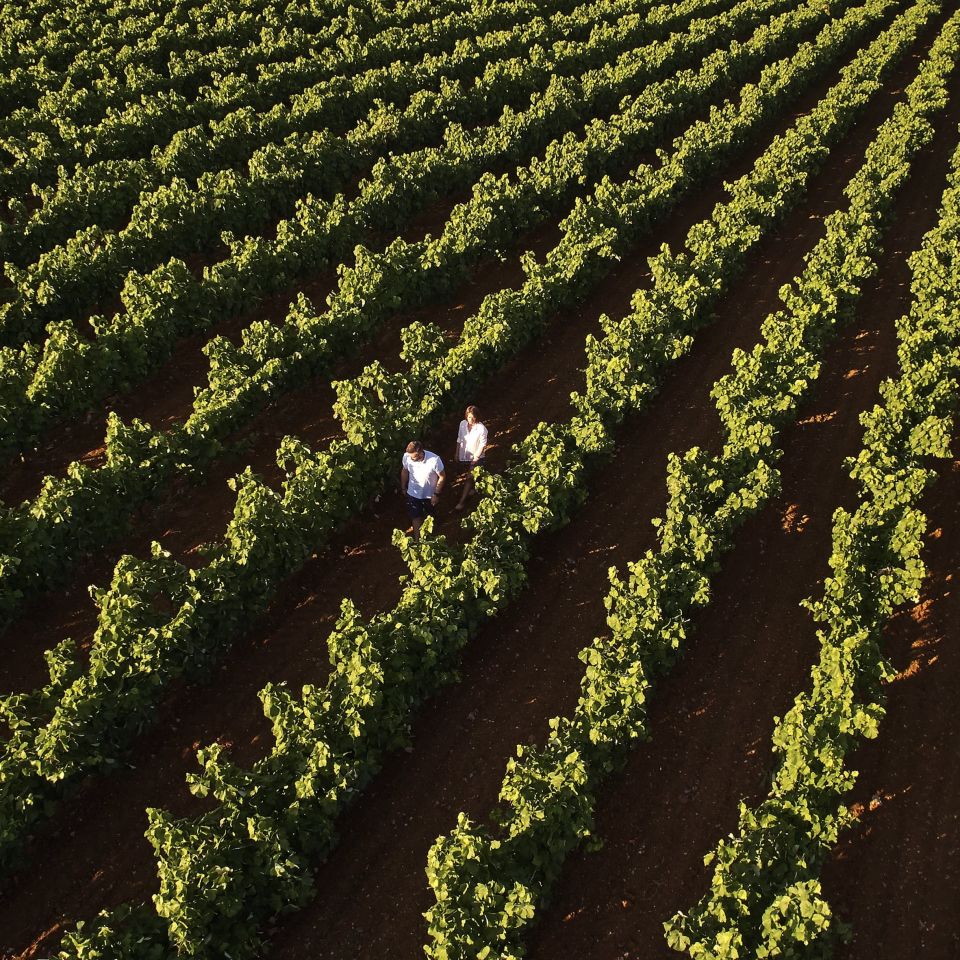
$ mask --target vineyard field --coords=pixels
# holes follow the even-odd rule
[[[2,960],[344,960],[562,960],[960,957],[959,656],[951,647],[960,619],[960,9],[948,0],[207,0],[7,2],[0,17],[0,575],[0,950]],[[447,467],[418,537],[400,461],[415,440]],[[489,431],[472,496],[455,451],[468,405]]]

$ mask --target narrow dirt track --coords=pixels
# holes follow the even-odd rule
[[[195,749],[215,739],[232,745],[234,758],[249,764],[268,748],[269,729],[259,710],[257,693],[268,681],[286,680],[294,686],[323,680],[328,670],[325,641],[343,597],[350,596],[368,616],[393,604],[399,595],[398,579],[406,570],[390,542],[390,530],[407,522],[400,502],[389,497],[374,503],[341,530],[328,547],[285,585],[265,621],[236,646],[212,685],[179,685],[163,705],[154,730],[140,739],[129,762],[135,767],[106,778],[92,778],[76,797],[66,801],[28,853],[32,868],[0,908],[0,929],[14,930],[11,943],[47,951],[46,937],[105,905],[150,894],[155,884],[155,864],[148,844],[142,839],[147,805],[163,805],[180,813],[197,812],[202,806],[185,792],[184,775],[195,768]],[[690,225],[707,215],[724,193],[717,182],[682,206],[661,232],[636,248],[598,296],[574,312],[557,317],[546,337],[509,363],[471,398],[484,410],[496,412],[489,420],[493,446],[487,460],[490,470],[502,470],[511,444],[541,420],[568,416],[569,392],[580,384],[584,337],[595,328],[600,312],[624,312],[650,257],[662,242],[680,243]],[[163,544],[179,540],[184,549],[221,531],[234,501],[228,490],[212,491],[208,483],[182,504],[184,515],[171,524]],[[273,419],[255,465],[267,468],[278,437],[296,423],[308,438],[321,437],[332,427],[332,418],[307,419],[318,408],[305,387],[280,431]],[[445,326],[451,312],[467,312],[487,291],[522,279],[518,261],[512,260],[488,274],[446,311],[426,310],[406,319],[431,319]],[[39,653],[54,639],[37,619],[27,625],[34,663],[18,677],[42,679]],[[425,441],[446,457],[462,412],[458,406]],[[449,497],[441,510],[441,533],[458,538],[460,527]],[[557,241],[556,227],[550,224],[526,245],[542,253]],[[201,506],[202,530],[183,518]],[[45,904],[37,910],[38,891],[45,891]],[[734,168],[737,175],[747,167],[745,160]]]
[[[663,507],[663,464],[667,450],[715,440],[707,394],[714,379],[728,368],[730,349],[754,342],[759,321],[774,304],[776,291],[819,232],[817,218],[837,206],[839,187],[853,169],[866,141],[853,136],[844,161],[817,180],[810,205],[779,232],[775,250],[764,250],[766,276],[746,276],[726,302],[717,319],[647,413],[624,425],[618,454],[593,478],[590,501],[567,529],[542,542],[523,604],[483,630],[467,651],[461,685],[436,697],[416,724],[413,754],[393,758],[341,826],[342,843],[317,873],[318,899],[282,924],[274,938],[271,957],[416,956],[426,932],[420,914],[431,902],[422,874],[428,847],[436,835],[451,828],[458,810],[482,817],[496,798],[505,760],[516,743],[542,738],[547,718],[572,708],[582,667],[574,654],[604,627],[602,604],[608,566],[639,556],[654,540],[645,520]],[[839,445],[857,443],[856,413],[882,373],[882,337],[855,329],[839,346],[825,374],[823,397],[788,438],[792,453],[783,500],[743,534],[741,544],[767,543],[729,567],[707,619],[718,626],[739,617],[739,632],[751,635],[765,603],[778,609],[803,597],[809,584],[798,581],[784,598],[778,554],[793,555],[809,539],[814,560],[822,553],[808,516],[829,515],[833,493],[824,500],[811,481],[840,464]],[[672,855],[679,841],[677,831],[660,824],[666,808],[684,812],[681,839],[698,863],[709,827],[689,847],[690,813],[700,816],[700,808],[680,805],[695,777],[669,778],[680,789],[663,802],[638,802],[659,793],[660,767],[684,752],[674,732],[678,702],[674,692],[668,731],[655,716],[661,755],[638,790],[633,776],[629,801],[600,823],[613,848],[627,824],[631,837],[645,835],[646,807],[657,847]],[[679,677],[680,716],[717,704],[701,716],[710,747],[696,752],[695,761],[722,760],[724,748],[718,741],[716,709],[726,703],[743,663],[714,683],[719,644],[697,640],[701,678]],[[545,929],[536,956],[619,956],[624,943],[597,948],[610,919],[607,914],[596,924]],[[576,901],[576,889],[606,891],[603,878],[626,868],[599,855],[587,881],[579,857],[568,872],[573,890],[561,892]],[[897,313],[891,301],[898,275],[885,263],[885,285],[870,296],[876,323]],[[769,723],[770,709],[735,696],[745,710],[758,710],[750,747],[755,750]],[[628,881],[631,903],[649,898],[652,877]],[[764,583],[742,604],[743,582],[763,575]],[[764,671],[791,683],[789,669],[765,662]],[[813,649],[800,643],[800,673]],[[783,633],[779,626],[762,637],[775,643]],[[923,232],[908,217],[902,230]],[[762,771],[754,772],[752,788],[762,785]],[[838,406],[849,414],[829,417]],[[902,249],[895,236],[890,249]]]
[[[305,278],[279,294],[271,295],[249,311],[222,320],[208,330],[177,341],[170,356],[157,371],[129,392],[114,394],[94,406],[87,414],[54,425],[46,431],[37,449],[10,463],[0,480],[0,501],[13,504],[35,495],[45,474],[61,474],[73,460],[94,466],[102,460],[105,417],[113,410],[125,420],[137,417],[157,427],[169,428],[189,414],[195,386],[206,383],[208,363],[201,349],[216,334],[235,340],[253,320],[267,318],[281,323],[295,294],[302,289],[320,306],[336,283],[335,271],[329,270]],[[420,212],[398,232],[407,241],[421,240],[426,231],[438,236],[454,204],[470,198],[469,183]],[[227,247],[220,247],[216,251],[199,255],[181,254],[199,277],[202,267],[228,256]],[[397,234],[369,231],[363,241],[370,249],[381,250]],[[349,200],[356,196],[359,181],[370,172],[366,169],[352,179],[343,192]],[[107,315],[122,308],[118,293],[109,304],[99,306],[96,311]],[[266,224],[260,234],[269,238],[275,234],[276,221]],[[493,173],[513,172],[506,164],[498,163],[490,167]],[[745,39],[753,29],[741,29],[737,38]],[[572,127],[580,136],[584,123]],[[556,135],[563,135],[567,127],[557,128]],[[600,116],[599,111],[591,110],[588,117]]]
[[[357,374],[363,365],[378,357],[395,367],[401,328],[415,319],[435,322],[452,334],[488,292],[523,280],[517,256],[502,262],[480,266],[454,296],[441,303],[394,317],[358,356],[339,363],[329,379],[314,380],[271,405],[235,438],[235,453],[220,458],[205,473],[199,485],[182,480],[174,482],[157,503],[143,507],[132,520],[131,532],[93,557],[54,594],[33,601],[4,635],[9,655],[0,665],[0,690],[28,690],[47,679],[42,653],[63,636],[89,637],[95,628],[97,611],[88,597],[88,583],[108,584],[117,558],[124,553],[145,556],[153,539],[188,563],[199,563],[198,546],[221,535],[235,500],[226,486],[227,480],[248,465],[275,483],[280,478],[274,458],[277,443],[284,434],[292,434],[321,449],[339,430],[330,410],[334,397],[330,382]],[[706,215],[722,194],[717,183],[693,196],[655,237],[655,242],[642,244],[617,273],[636,277],[634,287],[647,272],[646,260],[664,241],[680,242],[689,224]],[[524,235],[517,247],[542,254],[556,238],[555,219]],[[444,220],[450,203],[445,200],[424,213],[424,219],[410,226],[414,231],[435,230]],[[594,328],[589,318],[573,334],[574,363],[581,364],[583,337]],[[833,81],[827,79],[813,86],[796,113],[810,108]],[[272,299],[269,316],[282,314],[291,295]],[[749,168],[752,157],[732,165],[731,179]],[[554,390],[565,410],[569,389],[557,383]],[[772,130],[778,133],[790,125],[795,114],[787,114]],[[494,403],[486,409],[503,410],[499,389],[493,388]],[[629,296],[618,302],[606,312],[627,309]],[[154,391],[159,397],[166,389],[161,382]]]
[[[870,960],[883,956],[946,958],[960,957],[960,936],[956,920],[960,912],[960,816],[956,801],[960,791],[957,705],[960,701],[960,658],[957,647],[956,625],[960,619],[960,506],[960,458],[940,465],[938,479],[921,504],[930,524],[923,559],[929,571],[919,603],[894,615],[886,632],[886,649],[898,676],[887,688],[886,713],[877,740],[865,742],[850,759],[850,766],[861,774],[849,802],[859,819],[840,843],[824,875],[824,893],[842,921],[852,924],[853,940],[837,952],[838,960]],[[951,446],[955,455],[960,451],[960,434]]]
[[[821,217],[837,205],[842,186],[914,61],[910,61],[815,183],[809,201],[757,254],[753,271],[734,292],[650,411],[625,425],[616,459],[596,472],[589,503],[568,529],[541,542],[521,609],[511,610],[483,631],[467,652],[464,684],[439,696],[418,720],[414,753],[391,759],[380,778],[343,823],[344,845],[320,871],[318,903],[285,924],[276,947],[301,956],[306,945],[323,956],[321,940],[345,956],[353,944],[384,947],[381,931],[390,930],[389,941],[419,952],[424,896],[422,869],[427,846],[437,833],[448,829],[457,808],[481,815],[495,798],[504,759],[517,741],[541,735],[545,717],[570,707],[581,668],[574,653],[601,628],[606,566],[634,557],[653,541],[646,520],[663,506],[663,464],[667,451],[712,438],[706,395],[714,379],[726,370],[733,345],[749,346],[779,287],[794,272],[798,257],[819,235]],[[247,764],[266,749],[266,723],[258,716],[256,692],[266,680],[288,679],[293,684],[322,678],[326,671],[324,639],[341,596],[352,595],[368,613],[384,607],[396,596],[401,564],[388,542],[388,530],[403,518],[396,505],[383,503],[363,513],[283,591],[265,623],[237,647],[212,686],[181,688],[161,709],[156,730],[137,744],[132,769],[90,783],[63,808],[29,853],[34,867],[0,907],[0,924],[17,954],[47,954],[63,926],[121,900],[150,894],[155,868],[142,834],[144,806],[157,803],[181,813],[200,808],[181,785],[196,746],[217,739],[234,744],[236,758]],[[689,203],[651,243],[625,261],[599,294],[556,327],[547,350],[536,344],[473,398],[490,416],[501,459],[509,443],[538,421],[566,415],[568,390],[577,384],[584,334],[595,327],[599,312],[622,313],[646,273],[643,260],[664,240],[676,243],[688,224],[703,216],[720,194],[716,187]],[[427,441],[443,454],[458,413]],[[362,928],[364,905],[380,897],[375,931]],[[448,500],[443,531],[455,531]],[[624,531],[623,511],[639,518]],[[441,758],[444,774],[439,788],[436,770]],[[416,813],[416,824],[395,830]],[[543,655],[562,643],[562,654]]]
[[[797,603],[817,591],[828,569],[833,509],[851,504],[856,492],[842,468],[843,458],[859,450],[863,437],[856,414],[875,401],[879,379],[896,371],[895,319],[909,306],[909,272],[905,260],[932,224],[960,119],[960,84],[953,82],[949,115],[939,119],[937,140],[918,161],[913,178],[897,204],[898,218],[888,233],[878,278],[868,286],[855,323],[829,351],[813,401],[805,406],[801,422],[784,433],[783,494],[745,526],[737,538],[738,547],[715,579],[713,602],[700,618],[688,656],[660,686],[651,709],[652,743],[635,751],[624,773],[603,795],[595,823],[606,847],[596,855],[577,853],[569,862],[553,904],[533,938],[532,960],[590,955],[595,960],[675,956],[663,942],[662,924],[676,910],[691,906],[706,890],[710,875],[701,858],[736,825],[738,800],[756,801],[767,790],[772,717],[783,714],[805,682],[819,651],[812,622]],[[887,945],[873,956],[908,956]]]

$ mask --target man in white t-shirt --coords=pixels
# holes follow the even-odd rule
[[[405,494],[409,513],[412,521],[414,538],[419,538],[419,531],[425,517],[432,514],[444,485],[446,477],[444,465],[439,456],[425,449],[420,441],[410,441],[403,456],[400,480],[401,484],[401,491]]]

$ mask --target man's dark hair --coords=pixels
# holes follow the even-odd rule
[[[421,441],[417,440],[414,440],[407,444],[406,451],[409,454],[420,453],[423,449],[423,445]]]

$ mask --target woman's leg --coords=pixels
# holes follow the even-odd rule
[[[464,506],[468,493],[470,481],[470,474],[469,470],[464,470],[464,477],[460,497],[456,505],[456,510],[462,510]]]
[[[458,504],[455,509],[462,510],[469,495],[473,492],[474,484],[472,473],[472,468],[465,469],[463,486]]]

